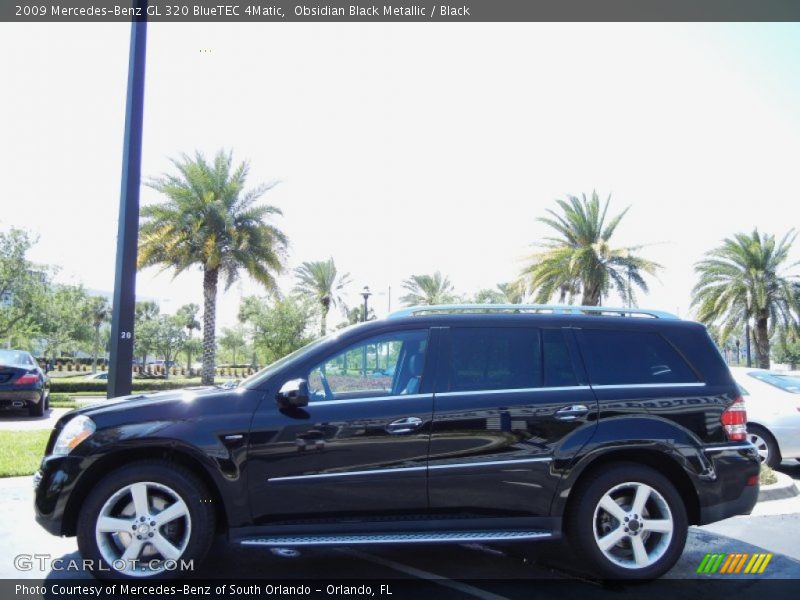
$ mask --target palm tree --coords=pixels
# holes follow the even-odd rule
[[[582,293],[581,305],[599,306],[603,295],[608,293],[612,286],[632,305],[635,301],[632,288],[634,284],[646,293],[649,289],[642,274],[654,275],[661,265],[635,255],[642,246],[614,248],[609,241],[630,206],[606,222],[610,196],[602,207],[597,192],[593,191],[591,198],[570,196],[565,200],[556,200],[561,212],[548,209],[549,216],[537,219],[556,231],[558,236],[545,238],[541,251],[531,256],[531,263],[523,270],[522,277],[526,279],[533,293],[536,302],[546,302],[557,294],[561,303],[578,293]]]
[[[454,300],[453,287],[448,278],[438,271],[431,275],[413,275],[408,279],[404,281],[402,285],[409,293],[402,297],[399,300],[409,306],[429,305],[446,304]]]
[[[706,258],[694,265],[700,279],[693,289],[693,305],[698,307],[697,318],[707,325],[720,325],[720,338],[724,342],[734,328],[744,324],[749,337],[750,320],[754,321],[755,327],[753,331],[757,362],[760,368],[770,368],[770,336],[775,325],[780,324],[787,328],[794,326],[799,307],[793,286],[798,279],[783,273],[788,254],[796,235],[792,229],[777,244],[773,235],[760,234],[756,228],[751,234],[737,233],[731,238],[726,238],[720,246],[706,253]]]
[[[325,336],[327,316],[331,306],[342,305],[342,300],[339,294],[344,287],[350,283],[349,274],[338,275],[334,260],[330,258],[326,261],[303,262],[301,266],[294,270],[298,280],[295,291],[312,299],[321,305],[321,335]]]
[[[97,369],[97,362],[100,345],[100,330],[102,326],[110,317],[111,313],[111,309],[106,298],[98,296],[91,298],[89,308],[92,319],[92,325],[94,329],[93,359],[92,362],[92,374],[96,373]]]
[[[195,341],[192,336],[194,330],[201,330],[201,325],[197,318],[197,314],[199,311],[199,305],[192,303],[181,306],[176,312],[176,316],[179,321],[187,331],[188,335],[184,347],[187,357],[187,374],[191,375],[192,349],[193,351]]]
[[[210,164],[199,151],[192,159],[186,155],[172,162],[178,172],[149,180],[146,185],[168,196],[165,202],[144,207],[142,211],[143,222],[140,229],[138,268],[160,265],[162,270],[173,269],[175,276],[194,266],[199,266],[203,273],[203,353],[202,384],[212,384],[214,379],[215,333],[216,302],[219,277],[224,276],[226,290],[237,279],[242,268],[269,291],[277,289],[275,274],[282,271],[288,242],[286,236],[274,226],[265,222],[266,217],[283,214],[272,205],[255,205],[258,198],[272,186],[262,185],[245,192],[244,188],[249,169],[247,161],[232,168],[232,154],[220,150]]]
[[[482,289],[477,292],[474,298],[474,302],[478,304],[520,304],[524,302],[525,298],[525,288],[524,283],[520,280],[516,280],[511,282],[497,284],[496,289]]]

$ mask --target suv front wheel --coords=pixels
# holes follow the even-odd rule
[[[617,579],[652,579],[663,575],[677,562],[685,545],[688,526],[686,511],[682,498],[670,481],[653,469],[632,463],[618,463],[591,474],[591,481],[577,490],[577,496],[568,516],[568,532],[571,544],[582,556],[591,570],[604,578]]]
[[[132,463],[112,472],[97,484],[87,498],[79,517],[77,534],[79,550],[84,558],[92,561],[88,564],[96,577],[111,577],[152,578],[180,574],[185,565],[196,569],[205,556],[212,542],[215,529],[215,514],[206,489],[191,472],[177,465],[159,461]]]

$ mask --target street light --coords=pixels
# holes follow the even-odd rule
[[[368,307],[368,298],[372,295],[367,285],[365,285],[361,294],[364,299],[364,309],[362,321],[365,322],[367,321]]]

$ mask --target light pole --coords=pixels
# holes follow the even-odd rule
[[[368,286],[365,285],[361,294],[364,299],[364,309],[362,321],[365,322],[367,321],[368,307],[368,298],[372,295],[370,291]]]
[[[365,284],[361,295],[363,296],[364,300],[363,317],[362,322],[367,322],[368,305],[368,299],[371,294],[369,287]],[[363,348],[362,359],[362,376],[366,378],[367,372],[367,347],[366,344]]]
[[[117,242],[117,247],[111,329],[108,386],[108,398],[131,394],[132,366],[134,339],[134,317],[139,208],[139,192],[141,176],[141,161],[146,45],[146,17],[132,20],[129,60],[121,186]],[[146,15],[148,0],[136,0],[136,6],[141,14]]]

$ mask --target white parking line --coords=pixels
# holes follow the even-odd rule
[[[456,581],[413,567],[351,549],[339,549],[339,551],[354,557],[381,565],[417,578],[427,580],[452,589],[465,594],[486,600],[508,600],[506,597],[491,593],[480,588]]]

